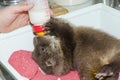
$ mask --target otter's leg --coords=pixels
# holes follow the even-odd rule
[[[80,80],[96,80],[95,77],[94,77],[100,67],[101,66],[99,61],[97,59],[95,60],[85,56],[83,57],[81,57],[77,59],[76,57],[77,61],[76,59],[75,63],[76,61],[75,65],[77,70],[78,70],[80,78]],[[81,60],[78,60],[79,59]]]
[[[83,67],[85,68],[81,68],[81,67],[78,69],[80,78],[80,80],[98,80],[93,76],[95,76],[97,69],[97,68],[92,67],[95,69],[90,69],[90,68],[82,65],[82,67]]]
[[[87,70],[83,69],[84,70],[79,70],[79,72],[80,80],[95,80],[93,76],[90,72],[91,71]]]
[[[74,34],[72,26],[68,25],[70,24],[66,22],[59,19],[53,18],[51,18],[50,21],[45,24],[45,31],[47,31],[47,30],[51,32],[49,34],[63,38],[67,39],[68,37],[68,40],[73,37],[73,32]]]
[[[99,72],[97,73],[95,77],[99,80],[117,80],[118,78],[118,77],[120,70],[120,54],[118,55],[113,59],[111,63],[107,64],[100,68]]]
[[[70,23],[67,23],[58,19],[52,18],[51,18],[49,22],[46,23],[45,27],[45,31],[49,31],[49,33],[47,34],[52,35],[58,37],[63,43],[65,46],[69,48],[70,51],[71,49],[71,53],[73,51],[75,44],[73,39],[74,35],[73,27],[68,24]]]

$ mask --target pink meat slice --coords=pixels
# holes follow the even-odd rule
[[[8,61],[11,66],[12,64],[12,67],[15,67],[13,68],[23,76],[28,78],[29,79],[30,79],[36,75],[38,69],[38,65],[32,60],[31,56],[32,56],[30,51],[22,50],[17,51],[13,52],[13,53],[10,57]]]
[[[59,78],[57,76],[51,75],[46,75],[42,74],[40,70],[39,69],[36,75],[35,75],[33,79],[30,80],[57,80]]]

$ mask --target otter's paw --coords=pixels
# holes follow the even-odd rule
[[[51,29],[48,27],[44,27],[45,36],[46,35],[52,34],[51,33]]]
[[[102,80],[108,77],[113,76],[113,74],[111,66],[107,65],[105,65],[105,67],[104,65],[96,75],[95,78],[99,79],[97,80]]]
[[[113,72],[109,73],[99,73],[95,76],[98,80],[102,80],[105,79],[105,78],[113,75]]]

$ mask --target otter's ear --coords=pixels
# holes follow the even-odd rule
[[[34,46],[38,45],[39,42],[38,37],[34,37],[34,38],[33,42]]]

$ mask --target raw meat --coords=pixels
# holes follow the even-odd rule
[[[15,69],[17,71],[23,76],[28,78],[29,79],[30,79],[35,76],[39,67],[38,66],[32,59],[31,56],[32,56],[30,51],[22,50],[17,51],[13,52],[13,53],[9,59],[9,61],[8,61]]]

